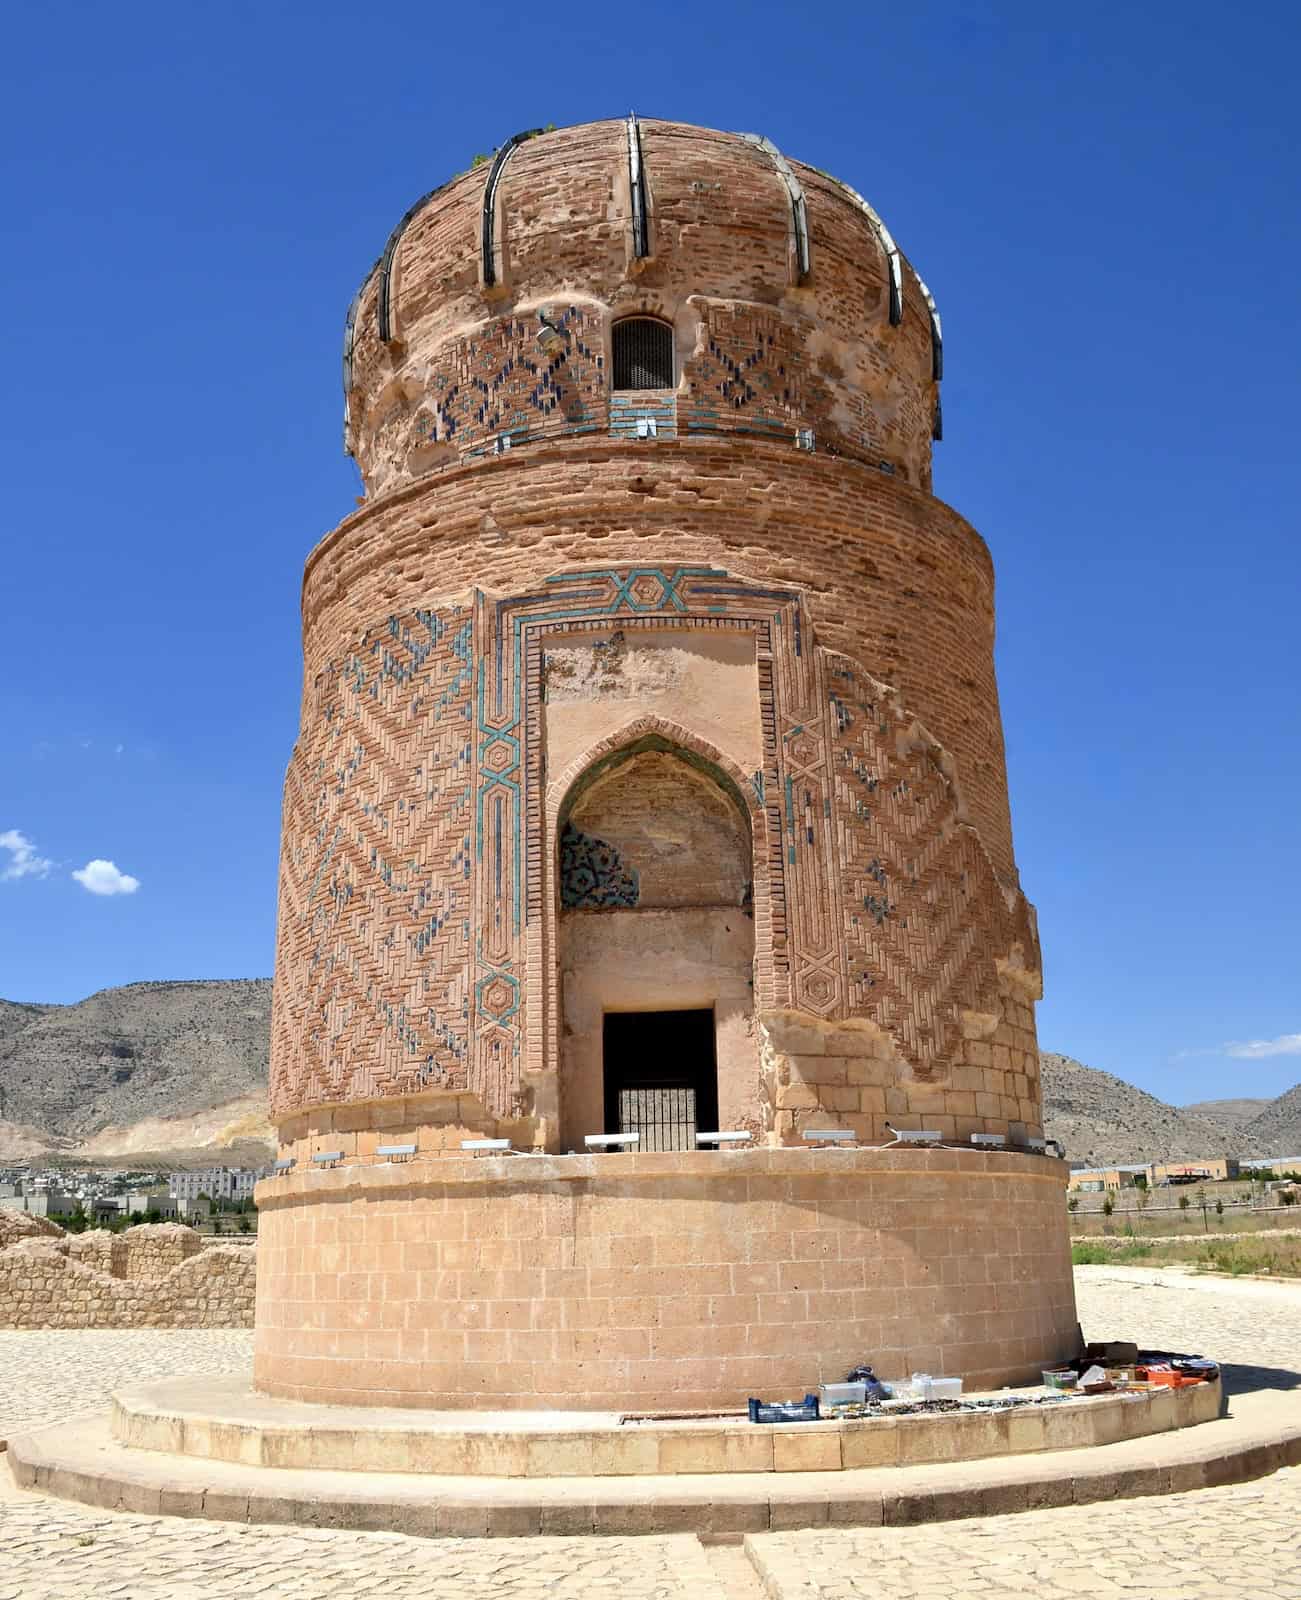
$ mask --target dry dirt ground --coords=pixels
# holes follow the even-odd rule
[[[910,1528],[834,1529],[752,1536],[745,1546],[702,1547],[693,1537],[426,1541],[399,1536],[238,1525],[107,1513],[20,1493],[0,1466],[0,1600],[154,1600],[349,1597],[534,1600],[866,1600],[867,1596],[1065,1600],[1083,1595],[1153,1600],[1301,1600],[1301,1468],[1248,1484],[1165,1497]],[[1201,1349],[1226,1363],[1226,1388],[1301,1386],[1301,1286],[1199,1278],[1156,1269],[1097,1266],[1078,1269],[1080,1309],[1086,1335]],[[114,1387],[168,1373],[235,1371],[249,1363],[249,1334],[206,1332],[0,1333],[0,1437],[97,1406]]]

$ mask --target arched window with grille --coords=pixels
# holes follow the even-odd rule
[[[614,324],[612,331],[613,390],[672,389],[675,385],[673,328],[653,318],[635,317],[624,319]]]

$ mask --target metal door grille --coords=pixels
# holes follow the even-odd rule
[[[639,1150],[663,1151],[694,1150],[697,1129],[696,1114],[696,1091],[692,1088],[649,1087],[620,1089],[618,1095],[619,1132],[640,1133]]]
[[[668,325],[649,318],[629,318],[615,324],[612,331],[614,390],[671,389],[674,385],[674,364],[673,331]]]

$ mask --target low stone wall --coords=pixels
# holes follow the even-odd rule
[[[208,1246],[192,1230],[175,1224],[142,1225],[118,1235],[100,1232],[66,1236],[49,1224],[52,1231],[28,1230],[13,1243],[0,1243],[0,1328],[251,1328],[255,1297],[256,1255],[246,1247]]]

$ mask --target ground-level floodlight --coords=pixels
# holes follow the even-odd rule
[[[630,1147],[640,1142],[640,1132],[627,1133],[586,1135],[584,1142],[588,1149],[611,1146]]]
[[[855,1140],[856,1136],[853,1130],[847,1129],[817,1129],[805,1128],[802,1134],[803,1139],[809,1143],[825,1143],[829,1144],[850,1142]]]
[[[464,1139],[459,1142],[462,1150],[475,1153],[486,1152],[511,1152],[511,1141],[507,1139],[499,1139],[484,1138],[480,1139]]]
[[[753,1140],[753,1134],[747,1131],[715,1131],[713,1132],[698,1132],[695,1137],[695,1141],[698,1147],[713,1145],[721,1147],[729,1145],[739,1145]]]

